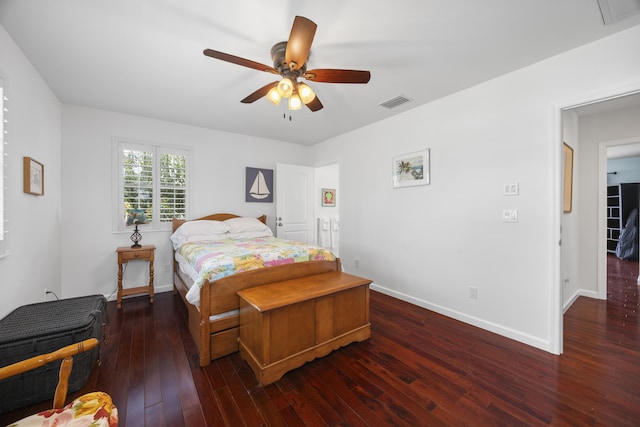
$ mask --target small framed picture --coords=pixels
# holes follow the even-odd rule
[[[572,201],[573,179],[573,171],[574,151],[568,144],[564,143],[563,145],[564,161],[564,169],[563,192],[563,213],[570,213],[572,210]]]
[[[334,189],[322,189],[322,206],[329,207],[335,207],[336,205],[336,190]]]
[[[392,184],[393,188],[407,187],[412,186],[426,185],[430,183],[430,149],[423,150],[393,157],[392,166]]]
[[[23,191],[26,193],[40,196],[44,196],[44,168],[43,164],[29,157],[23,157]]]

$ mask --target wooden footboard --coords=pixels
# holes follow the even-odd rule
[[[209,365],[210,361],[238,351],[239,323],[239,316],[237,312],[219,319],[210,320],[211,316],[230,312],[239,309],[239,299],[237,292],[243,289],[333,271],[341,271],[340,259],[333,261],[314,261],[284,265],[246,272],[227,277],[214,282],[205,283],[200,290],[200,308],[186,301],[186,294],[188,289],[179,275],[174,273],[174,288],[181,296],[187,308],[188,314],[189,329],[198,348],[201,367]]]

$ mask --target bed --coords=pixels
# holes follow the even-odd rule
[[[219,213],[187,221],[174,218],[172,240],[174,251],[174,292],[179,294],[188,311],[188,326],[198,349],[200,366],[207,366],[211,361],[238,351],[239,323],[239,298],[236,291],[248,288],[312,275],[341,270],[340,259],[329,253],[324,253],[314,246],[309,249],[310,261],[299,255],[278,255],[250,254],[242,257],[251,265],[247,268],[232,268],[212,255],[204,255],[196,245],[201,244],[214,247],[214,254],[228,239],[241,241],[245,250],[261,250],[262,243],[278,246],[284,241],[262,235],[258,228],[267,229],[265,215],[258,218],[244,218],[233,214]],[[207,263],[215,264],[217,271],[204,273],[199,267]],[[233,228],[226,234],[220,223],[231,224]],[[260,259],[263,265],[256,265],[256,259]],[[216,236],[212,240],[209,236],[210,232]]]

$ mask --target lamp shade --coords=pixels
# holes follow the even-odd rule
[[[309,86],[304,83],[298,83],[297,90],[298,93],[302,101],[305,105],[311,102],[316,96],[313,90]]]
[[[128,226],[145,224],[147,220],[144,210],[140,209],[130,209],[127,213],[126,225]]]
[[[278,84],[277,88],[278,92],[282,98],[289,98],[293,92],[293,85],[292,81],[288,78],[284,77]]]
[[[299,95],[297,93],[293,93],[289,99],[289,110],[297,110],[302,108],[302,102]]]
[[[277,89],[277,87],[272,87],[267,94],[267,99],[275,105],[278,105],[280,102],[282,97],[281,96]]]

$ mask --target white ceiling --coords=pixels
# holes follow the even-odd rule
[[[237,0],[222,2],[207,0],[0,0],[0,22],[63,103],[87,106],[305,145],[310,145],[350,131],[611,34],[640,23],[640,13],[605,27],[597,0],[395,0],[333,0],[317,1],[295,0]],[[371,70],[371,81],[366,85],[311,83],[325,109],[313,113],[306,109],[294,112],[291,121],[282,118],[284,110],[263,99],[249,105],[238,101],[273,80],[273,75],[206,57],[201,52],[208,47],[272,66],[270,51],[273,44],[287,39],[295,15],[305,16],[318,24],[308,68],[341,68]],[[400,94],[413,100],[390,111],[379,104]],[[608,0],[609,4],[617,2],[636,3],[640,0]]]

